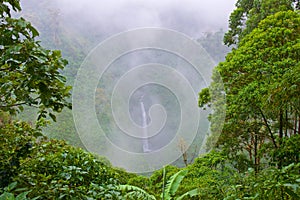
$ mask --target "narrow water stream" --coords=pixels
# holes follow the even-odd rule
[[[143,152],[146,153],[151,151],[149,147],[148,135],[147,130],[147,118],[145,109],[143,101],[141,99],[140,103],[142,114],[142,119],[143,135],[142,144]]]

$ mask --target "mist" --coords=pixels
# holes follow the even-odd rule
[[[57,19],[61,26],[66,26],[73,29],[79,33],[88,33],[91,35],[101,35],[101,39],[120,32],[141,27],[161,27],[175,30],[196,38],[203,33],[216,31],[222,29],[227,30],[229,16],[233,9],[236,0],[212,0],[208,1],[200,0],[151,0],[147,1],[135,0],[122,0],[110,1],[88,0],[53,0],[49,2],[42,0],[34,0],[29,2],[23,2],[24,6],[24,11],[30,10],[34,10],[37,4],[44,5],[43,13],[55,10]]]
[[[74,135],[79,134],[83,145],[88,150],[106,156],[116,166],[122,167],[133,172],[147,172],[161,167],[176,161],[182,152],[178,146],[181,140],[195,146],[193,152],[199,151],[208,132],[209,124],[207,117],[209,113],[200,109],[198,105],[197,95],[200,90],[208,86],[203,76],[188,62],[183,58],[170,52],[150,49],[138,50],[116,58],[104,72],[99,74],[99,64],[121,47],[126,47],[136,43],[139,38],[124,39],[103,54],[90,54],[95,47],[106,39],[116,34],[143,27],[155,27],[175,30],[186,35],[194,41],[209,33],[227,29],[229,16],[234,7],[235,1],[213,0],[209,1],[183,0],[156,0],[148,1],[130,0],[108,1],[86,0],[54,0],[50,1],[42,0],[23,1],[23,17],[31,21],[41,34],[39,38],[43,44],[49,48],[61,49],[63,55],[69,60],[69,64],[63,73],[67,76],[67,80],[73,85],[73,95],[79,99],[71,112],[78,111],[78,118],[73,120],[70,112],[68,119],[72,125],[75,121],[77,134],[74,130]],[[162,69],[152,73],[152,83],[162,82],[167,76],[172,77],[168,81],[174,87],[170,89],[158,84],[148,84],[140,85],[131,95],[129,99],[119,99],[118,103],[113,106],[111,101],[115,87],[119,85],[127,87],[127,83],[118,82],[129,72],[135,71],[135,77],[130,79],[130,84],[137,84],[149,81],[150,75],[143,71],[139,71],[136,67],[148,63],[157,63],[172,67],[167,75]],[[195,51],[179,42],[177,46],[184,47],[186,54],[199,56],[202,68],[213,67],[216,63],[211,60],[209,55],[201,51]],[[79,82],[77,70],[82,67],[82,63],[86,63],[87,79]],[[150,111],[156,105],[160,105],[164,108],[164,112],[159,112],[151,118]],[[147,161],[152,162],[143,167],[135,164],[146,158],[143,153],[147,153]],[[90,80],[99,81],[95,92],[88,84]],[[152,38],[158,45],[166,42],[158,35]],[[166,120],[162,126],[155,121],[163,121],[161,115],[165,112]],[[147,144],[145,149],[145,140],[140,138],[141,134],[149,135],[146,140]],[[187,82],[194,92],[192,96],[187,90]],[[123,127],[116,123],[116,117],[120,118],[119,122],[125,122]],[[112,113],[112,108],[119,108],[116,116]],[[194,121],[193,113],[200,116],[198,121]],[[140,37],[149,40],[149,35],[145,34]],[[99,134],[99,126],[100,124],[104,134]],[[88,90],[93,92],[88,95],[84,95]],[[158,131],[153,134],[151,127]],[[144,128],[142,132],[136,127]],[[185,78],[177,76],[177,72]],[[72,84],[76,78],[77,84]],[[129,115],[125,115],[127,110],[129,110]],[[101,74],[101,79],[96,75]],[[214,50],[212,54],[218,54]],[[181,116],[189,116],[188,119]],[[160,155],[160,151],[166,152]],[[178,96],[183,98],[179,101]],[[95,112],[94,116],[89,115]],[[177,134],[179,129],[181,134]],[[184,128],[180,128],[182,124]],[[130,135],[131,131],[134,135]]]

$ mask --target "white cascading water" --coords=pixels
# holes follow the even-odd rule
[[[140,102],[142,113],[142,119],[143,135],[142,144],[143,152],[146,153],[151,151],[149,147],[148,135],[147,130],[147,118],[145,109],[144,104],[141,100]]]

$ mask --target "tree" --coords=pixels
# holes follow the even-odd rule
[[[240,41],[255,28],[257,27],[260,21],[264,19],[268,16],[280,11],[284,11],[298,9],[300,8],[300,4],[299,0],[238,0],[236,4],[236,9],[231,13],[229,23],[229,31],[225,35],[224,40],[225,44],[230,45],[236,44]]]
[[[71,104],[67,100],[70,95],[70,87],[65,85],[65,79],[60,73],[66,65],[67,61],[62,59],[60,51],[44,49],[36,39],[39,33],[29,22],[22,18],[16,19],[11,17],[11,9],[15,11],[20,11],[21,9],[19,0],[5,0],[0,3],[0,63],[0,100],[0,110],[9,112],[12,114],[23,110],[23,106],[33,106],[39,109],[39,118],[45,118],[48,114],[55,122],[55,116],[52,112],[60,112],[66,106],[70,108]]]
[[[299,109],[300,77],[299,73],[300,67],[300,59],[299,55],[300,51],[300,14],[294,11],[282,11],[268,17],[260,22],[256,28],[239,42],[238,48],[227,55],[225,62],[219,64],[216,69],[221,75],[223,79],[225,89],[227,104],[225,124],[219,142],[221,146],[237,158],[239,154],[247,153],[256,171],[259,169],[261,155],[259,153],[262,147],[267,143],[271,149],[280,149],[283,141],[299,133]],[[202,107],[211,99],[201,93],[207,98],[200,99]],[[280,159],[276,161],[280,167],[282,161]],[[289,160],[290,163],[298,160]]]

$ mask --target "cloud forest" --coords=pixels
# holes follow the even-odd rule
[[[197,200],[300,200],[300,0],[216,0],[206,1],[186,0],[141,1],[135,0],[105,1],[89,0],[85,1],[55,0],[1,0],[0,8],[0,200],[54,199],[149,200]]]

